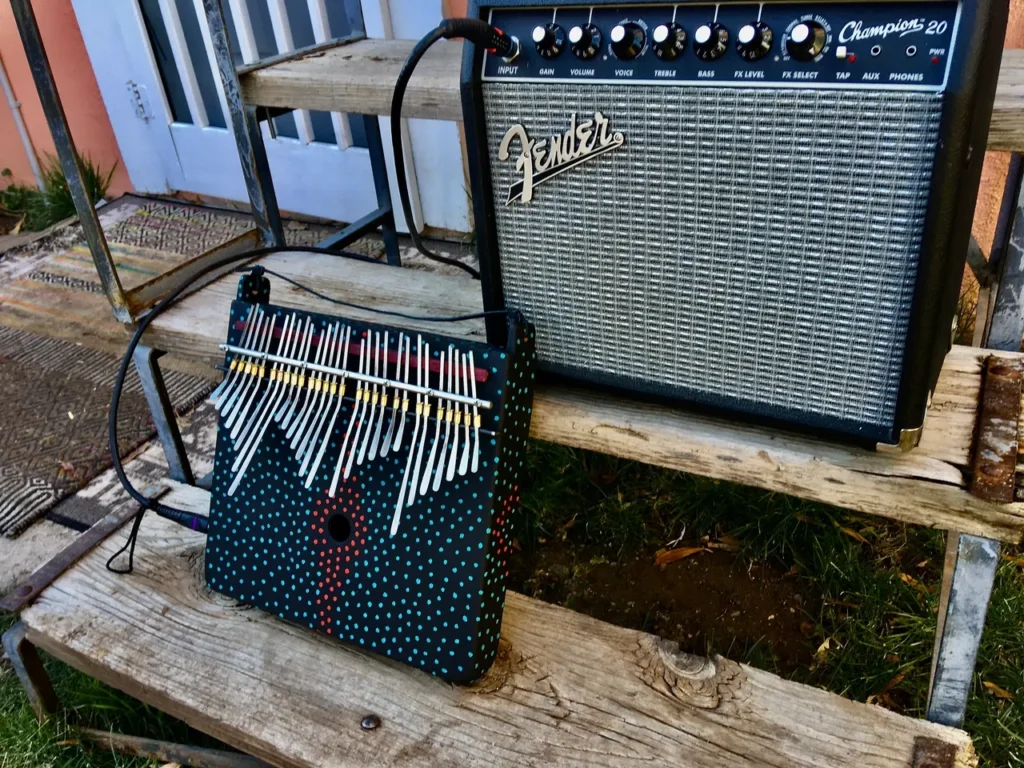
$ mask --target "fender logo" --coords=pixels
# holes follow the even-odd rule
[[[600,112],[596,112],[593,119],[577,123],[577,113],[572,114],[569,128],[564,134],[538,141],[531,140],[525,127],[520,124],[512,126],[505,135],[500,145],[498,155],[500,161],[510,160],[510,147],[514,139],[519,139],[521,153],[516,160],[516,170],[524,177],[511,185],[506,206],[521,198],[523,204],[533,201],[533,192],[536,187],[573,168],[593,158],[621,147],[626,139],[621,132],[609,132],[609,121]]]

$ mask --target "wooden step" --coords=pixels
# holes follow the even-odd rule
[[[258,69],[241,77],[244,100],[254,105],[384,115],[390,114],[393,89],[400,70],[415,43],[407,40],[363,40],[357,42]],[[410,82],[403,106],[403,116],[454,121],[463,120],[459,83],[462,61],[462,42],[444,41],[435,45],[422,60]],[[1011,49],[1004,52],[988,145],[989,150],[1024,151],[1024,50]]]
[[[983,360],[992,352],[957,346],[948,356],[935,393],[920,447],[906,455],[882,454],[771,429],[750,426],[610,394],[553,386],[538,388],[531,427],[534,438],[597,451],[732,482],[756,486],[910,523],[1016,542],[1024,529],[1024,503],[998,504],[982,500],[968,493],[965,473],[970,460]],[[395,268],[327,255],[290,253],[271,256],[258,263],[336,299],[371,307],[433,317],[480,312],[480,283],[466,277]],[[237,275],[210,284],[156,319],[143,343],[212,365],[223,365],[224,355],[217,346],[225,341],[229,308],[237,290]],[[382,315],[333,305],[272,277],[271,302],[277,305],[380,322]],[[403,326],[482,340],[484,336],[481,320],[447,324],[395,320]]]
[[[746,767],[966,768],[974,764],[971,740],[963,731],[906,718],[720,658],[706,659],[679,653],[675,644],[515,594],[508,594],[499,659],[486,677],[472,687],[457,687],[412,669],[341,644],[208,591],[202,576],[204,537],[150,515],[141,528],[132,576],[118,576],[104,568],[107,560],[123,543],[118,533],[50,586],[23,615],[30,641],[77,668],[240,749],[279,766],[523,766],[609,768],[643,765],[693,768]],[[205,514],[210,499],[206,492],[177,485],[163,502]],[[365,731],[360,724],[370,714],[379,718],[380,727]]]

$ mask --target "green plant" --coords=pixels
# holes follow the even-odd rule
[[[25,231],[39,231],[76,214],[74,201],[62,169],[56,158],[48,157],[43,169],[43,189],[36,189],[18,184],[10,184],[0,192],[0,206],[12,212],[26,214]],[[84,184],[90,199],[94,204],[105,198],[116,169],[116,164],[105,173],[87,157],[80,159]]]

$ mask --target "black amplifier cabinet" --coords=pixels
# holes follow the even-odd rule
[[[521,54],[511,62],[468,45],[463,70],[463,93],[486,308],[517,307],[536,324],[540,369],[565,377],[640,392],[873,444],[915,446],[950,336],[978,187],[1008,11],[1007,0],[720,3],[480,1],[469,10],[521,40]],[[493,322],[490,341],[503,344],[504,324]]]

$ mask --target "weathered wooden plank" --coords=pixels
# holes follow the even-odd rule
[[[202,537],[153,517],[141,529],[134,574],[124,578],[106,571],[104,562],[121,543],[116,537],[58,580],[23,616],[30,640],[68,663],[249,753],[281,766],[418,765],[588,767],[656,765],[708,768],[722,766],[905,768],[911,765],[915,739],[928,736],[954,746],[956,768],[975,765],[970,738],[961,731],[895,715],[720,658],[709,660],[678,653],[675,644],[510,593],[502,629],[503,649],[492,672],[473,687],[457,687],[285,623],[210,592],[202,580]],[[178,486],[166,502],[201,513],[209,503],[206,492]],[[359,722],[370,713],[382,720],[378,729],[364,732]]]
[[[621,396],[547,387],[537,389],[532,431],[535,438],[609,453],[692,473],[755,486],[912,523],[1016,542],[1024,529],[1024,503],[996,504],[973,497],[967,490],[963,470],[968,465],[976,415],[982,362],[991,352],[956,346],[948,357],[929,413],[921,447],[907,455],[893,456],[830,443],[798,435],[699,416],[691,411],[647,405]],[[467,278],[398,269],[322,255],[281,254],[262,261],[264,265],[340,300],[433,317],[480,311],[479,284]],[[145,343],[212,364],[222,364],[224,355],[216,348],[225,338],[228,307],[236,292],[236,279],[230,276],[205,288],[156,320]],[[334,306],[271,277],[273,303],[314,311],[386,322],[386,316]],[[451,335],[483,338],[482,321],[465,321],[452,325],[399,320],[400,324],[415,328],[434,328]]]
[[[240,80],[246,102],[263,106],[284,107],[385,115],[390,114],[393,88],[399,72],[415,42],[407,40],[365,40],[300,59],[285,62],[244,75]],[[403,106],[403,116],[454,121],[463,120],[459,86],[461,68],[462,42],[437,43],[427,54],[413,76]],[[989,137],[989,150],[1024,151],[1024,50],[1008,50],[1004,54]]]
[[[1024,50],[1010,49],[1004,51],[989,134],[988,150],[1010,151],[1019,152],[1024,151]]]
[[[390,115],[393,91],[399,73],[414,45],[414,41],[367,39],[303,58],[286,61],[243,75],[240,79],[244,99],[248,103],[264,106],[292,106],[300,102],[304,108],[352,113]],[[417,67],[408,87],[403,105],[403,116],[454,121],[462,121],[459,82],[463,43],[456,41],[441,41],[430,49]]]

